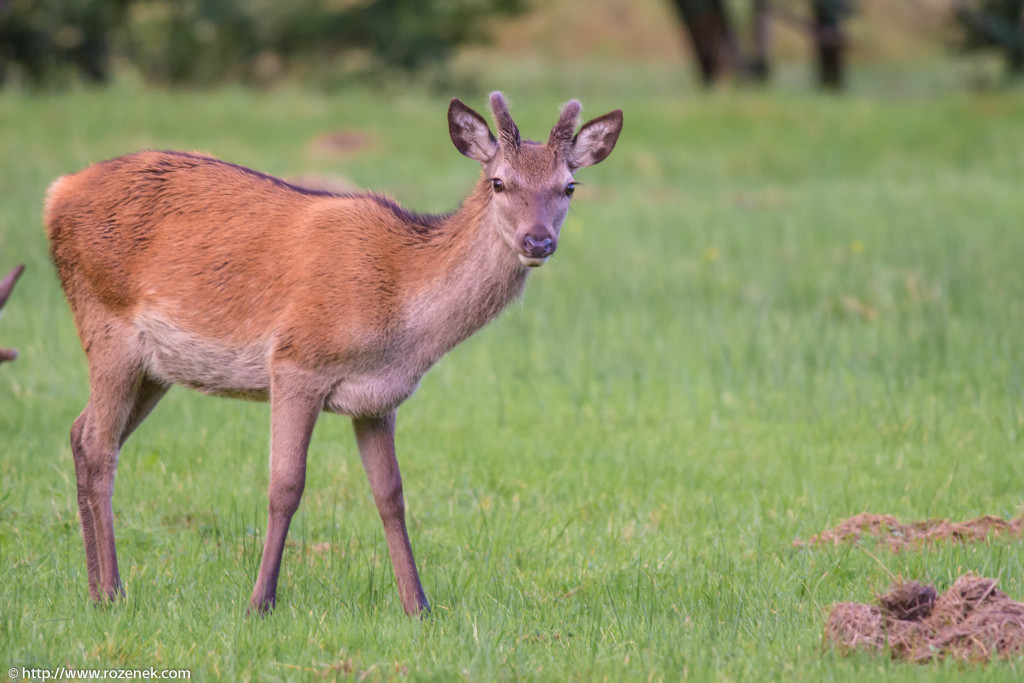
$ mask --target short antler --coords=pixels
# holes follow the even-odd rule
[[[19,265],[4,277],[0,284],[0,308],[1,310],[9,297],[16,282],[24,269],[24,265]],[[0,362],[14,360],[18,355],[17,350],[0,348]]]
[[[547,145],[560,153],[567,149],[571,143],[576,129],[579,124],[579,115],[582,107],[577,100],[571,100],[562,107],[560,118],[551,131]]]
[[[502,146],[507,150],[512,150],[518,148],[521,142],[520,132],[512,118],[505,99],[501,92],[496,91],[491,93],[490,98],[490,106],[496,122]]]

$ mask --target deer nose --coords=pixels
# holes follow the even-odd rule
[[[551,255],[555,250],[555,243],[546,230],[533,230],[526,235],[523,239],[523,251],[532,258],[543,258]]]

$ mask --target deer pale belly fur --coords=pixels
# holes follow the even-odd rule
[[[156,313],[144,312],[135,317],[134,322],[139,331],[139,338],[143,358],[148,360],[147,369],[151,376],[167,384],[180,384],[214,395],[266,400],[270,384],[269,359],[270,340],[263,340],[246,346],[234,347],[219,341],[205,338],[194,332],[178,326]]]
[[[145,312],[135,317],[134,322],[139,332],[138,339],[150,376],[166,384],[179,384],[213,395],[264,401],[268,399],[270,384],[270,362],[274,341],[268,338],[246,346],[232,346],[182,328],[153,312]],[[403,362],[395,358],[395,354],[379,349],[370,357],[362,358],[359,363],[324,369],[330,389],[324,402],[324,410],[340,414],[354,416],[370,416],[388,414],[415,392],[421,377],[429,367],[423,367],[416,354],[407,354]]]
[[[415,391],[419,383],[419,376],[413,376],[399,368],[391,367],[372,373],[358,373],[347,376],[335,385],[325,401],[325,409],[334,413],[357,416],[370,416],[387,414],[396,408]]]

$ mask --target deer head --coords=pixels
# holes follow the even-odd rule
[[[491,209],[497,231],[524,266],[533,267],[541,266],[556,250],[561,226],[565,219],[574,190],[574,173],[578,168],[597,164],[610,154],[619,136],[623,121],[622,110],[616,110],[588,122],[576,132],[581,106],[575,99],[563,106],[558,120],[544,144],[522,139],[502,94],[494,91],[490,96],[490,105],[499,132],[496,138],[483,117],[456,98],[451,101],[448,113],[450,135],[455,147],[464,155],[480,162],[491,188]]]

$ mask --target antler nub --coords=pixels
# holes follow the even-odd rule
[[[552,129],[548,141],[548,146],[554,148],[560,152],[567,148],[571,143],[576,129],[579,123],[579,116],[581,109],[580,103],[576,100],[571,100],[562,106],[560,117],[558,121]]]
[[[519,130],[512,118],[505,99],[502,93],[498,91],[495,91],[490,94],[490,104],[498,129],[499,136],[502,146],[509,150],[514,149],[519,147],[521,139]]]

